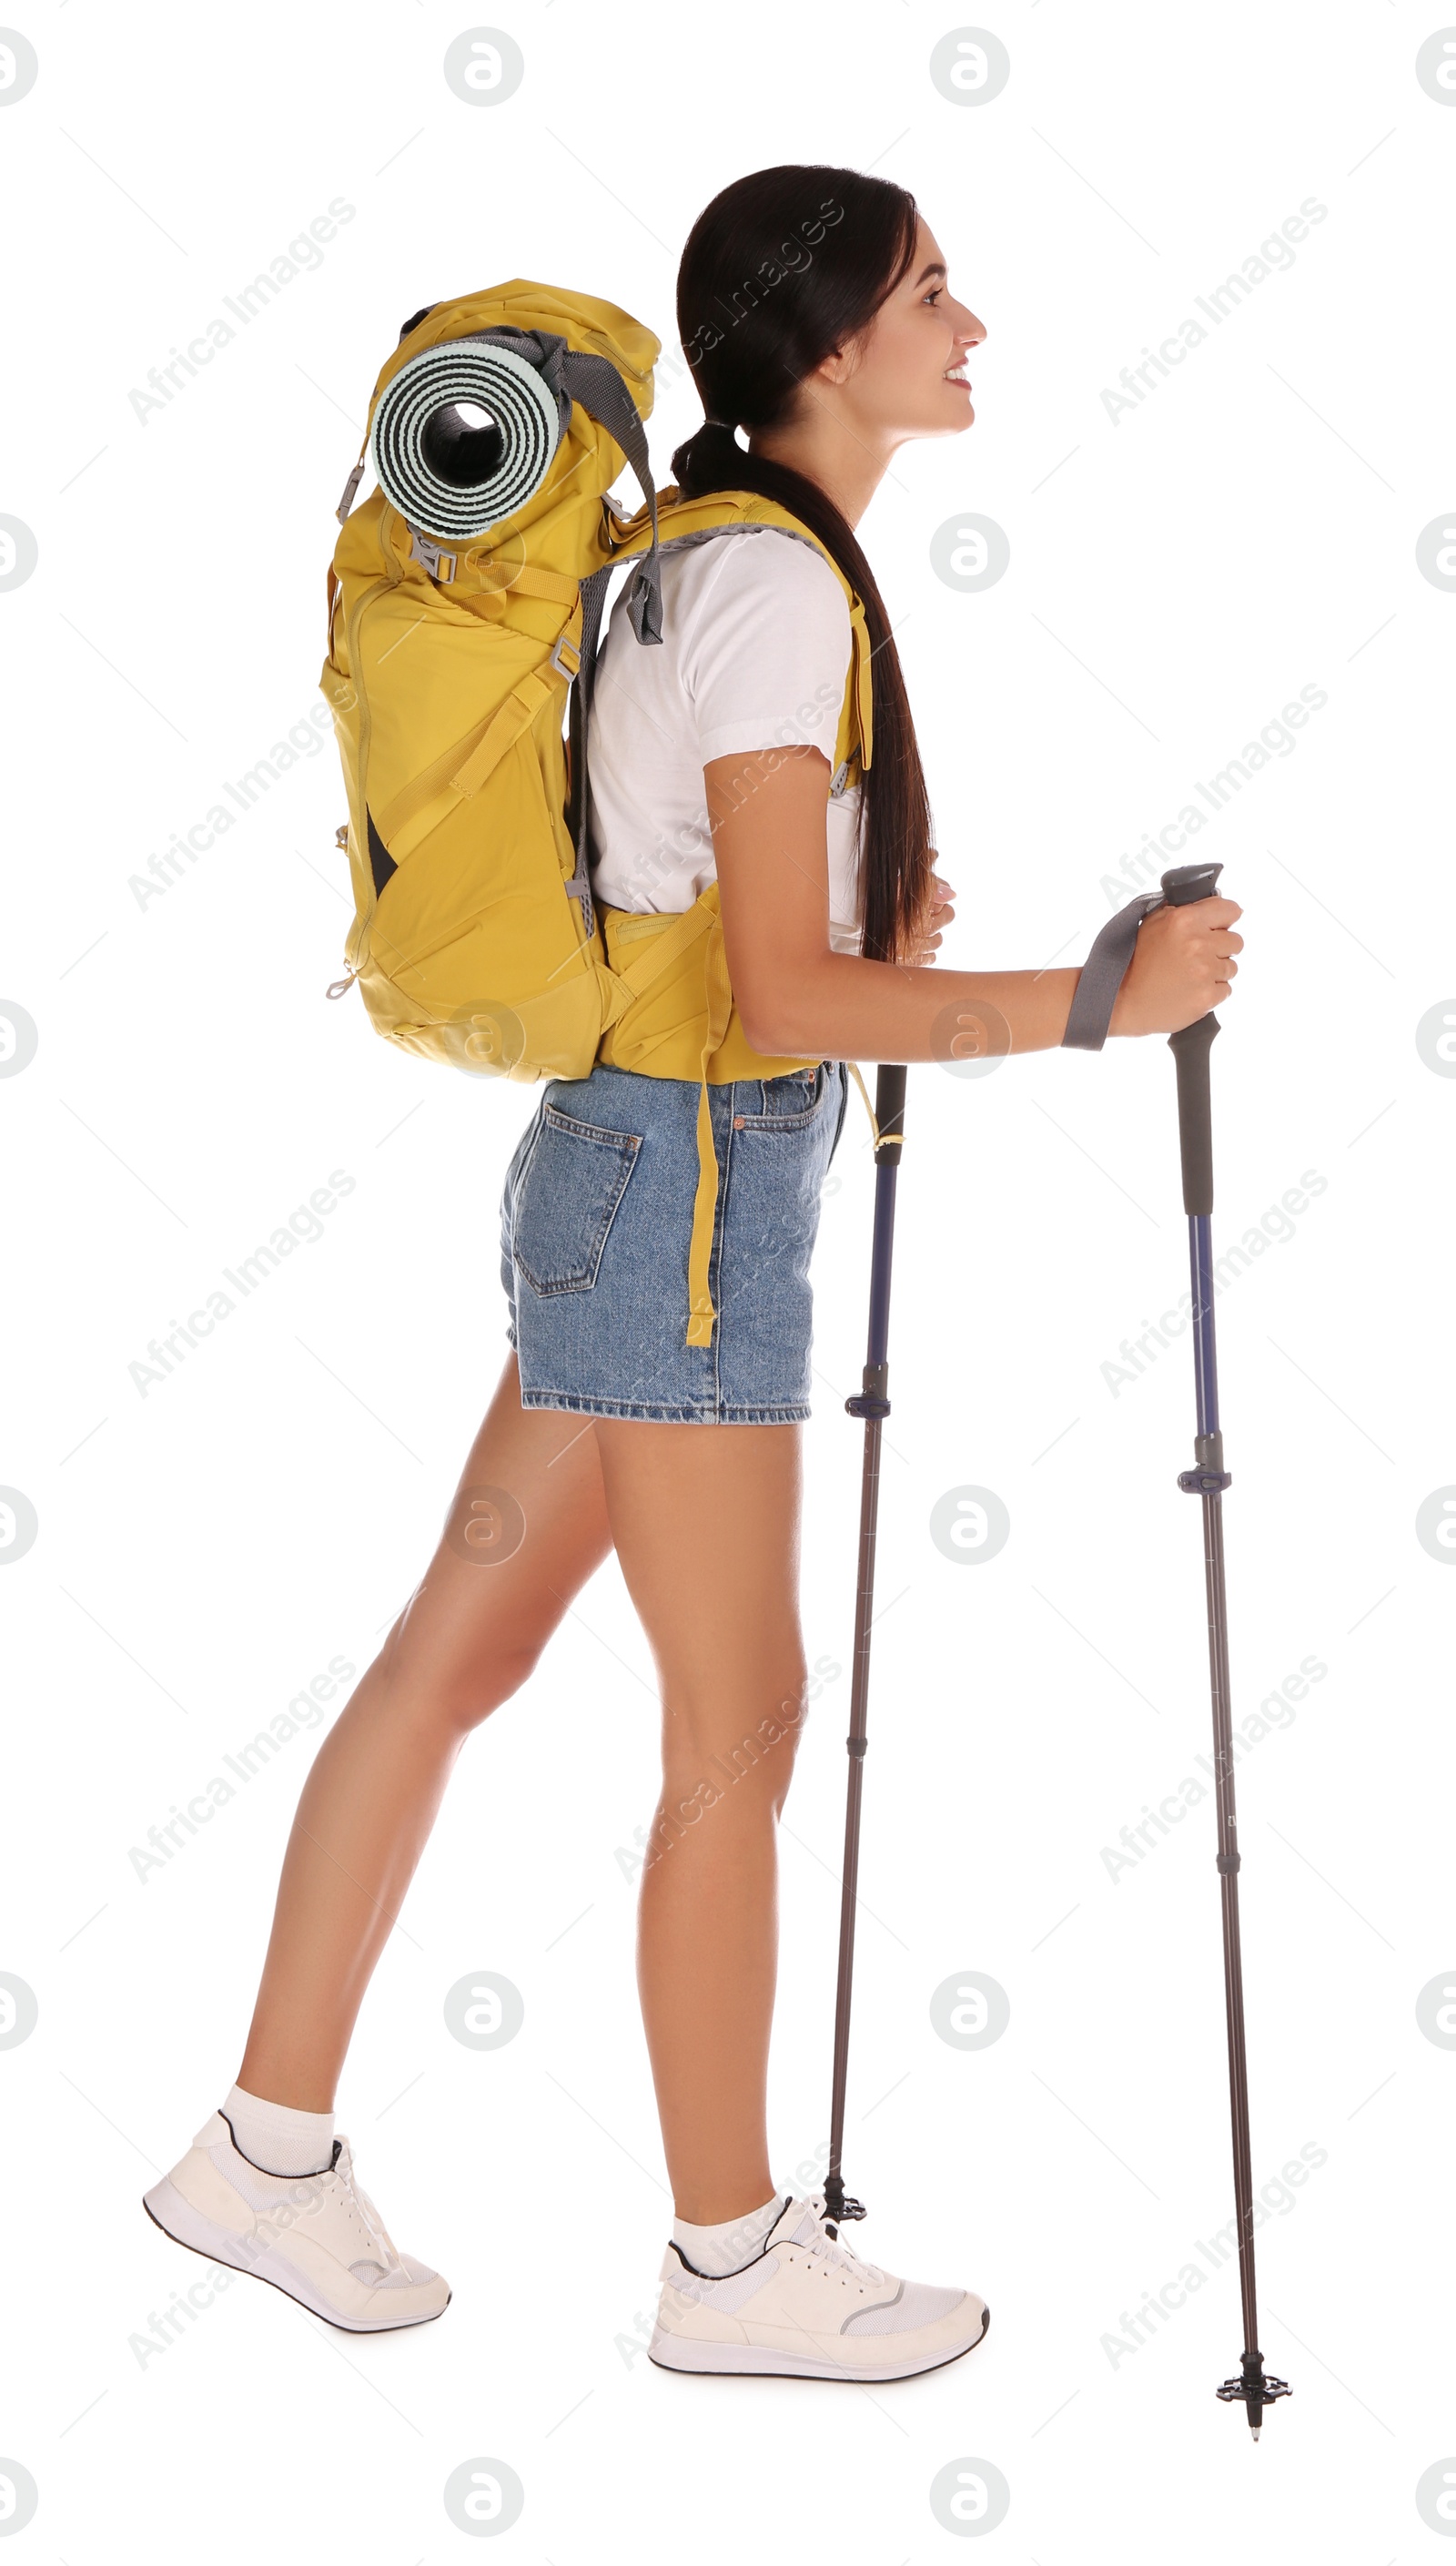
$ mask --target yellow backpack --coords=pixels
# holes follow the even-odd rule
[[[617,563],[637,559],[626,610],[641,646],[661,641],[660,553],[743,526],[774,526],[812,543],[834,567],[849,605],[853,645],[836,751],[837,789],[867,765],[871,751],[869,647],[861,603],[816,536],[780,507],[748,492],[688,500],[652,490],[642,420],[650,413],[657,339],[611,304],[520,280],[417,313],[377,379],[362,453],[346,487],[328,589],[329,642],[321,683],[333,712],[349,796],[348,849],[357,909],[336,997],[358,982],[373,1027],[400,1047],[475,1074],[525,1080],[585,1078],[595,1062],[700,1084],[698,1184],[689,1257],[687,1343],[711,1344],[714,1315],[707,1279],[717,1182],[707,1086],[815,1065],[756,1054],[742,1033],[728,982],[715,884],[683,914],[628,913],[595,903],[589,875],[586,723],[607,584]],[[627,461],[646,495],[635,517],[619,518],[606,495]],[[380,485],[354,508],[366,453]],[[570,758],[562,726],[571,693]]]

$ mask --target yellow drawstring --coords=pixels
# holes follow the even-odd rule
[[[877,1150],[883,1141],[883,1146],[901,1146],[904,1134],[897,1132],[881,1135],[870,1099],[858,1066],[852,1062],[847,1062],[846,1066],[858,1088],[870,1124],[873,1148]]]
[[[715,1315],[710,1287],[709,1274],[718,1187],[718,1169],[712,1128],[707,1067],[723,1041],[733,1001],[727,972],[721,919],[715,912],[704,946],[704,994],[706,1018],[697,1119],[698,1175],[689,1248],[689,1321],[685,1340],[688,1346],[711,1346]]]

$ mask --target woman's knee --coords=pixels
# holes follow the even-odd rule
[[[460,1737],[475,1729],[525,1685],[539,1663],[544,1643],[517,1639],[483,1649],[410,1649],[406,1643],[385,1652],[378,1663],[387,1701],[402,1713]]]
[[[746,1800],[770,1803],[776,1815],[787,1797],[806,1711],[807,1675],[780,1691],[773,1710],[755,1716],[725,1717],[721,1700],[711,1705],[667,1704],[664,1711],[663,1798],[667,1807],[691,1803],[696,1814],[729,1793],[741,1793]]]
[[[454,1670],[443,1687],[441,1707],[453,1727],[464,1733],[477,1727],[524,1686],[536,1669],[541,1652],[538,1648],[523,1648],[495,1653],[487,1663],[477,1666],[467,1664]]]

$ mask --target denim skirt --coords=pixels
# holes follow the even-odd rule
[[[688,1257],[698,1170],[698,1085],[597,1065],[586,1080],[549,1082],[507,1169],[501,1205],[502,1272],[524,1408],[681,1423],[793,1423],[810,1414],[812,1293],[809,1275],[824,1182],[844,1122],[849,1077],[843,1064],[831,1061],[808,1071],[709,1088],[719,1181],[708,1279],[716,1316],[711,1346],[688,1346]]]

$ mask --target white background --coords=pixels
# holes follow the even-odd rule
[[[1452,1083],[1421,1063],[1417,1021],[1456,990],[1448,830],[1452,597],[1421,576],[1416,540],[1451,505],[1452,110],[1426,96],[1414,58],[1440,20],[1403,0],[1220,10],[997,0],[1012,77],[998,100],[957,105],[928,74],[933,44],[959,21],[911,4],[722,9],[513,7],[526,75],[510,100],[461,103],[444,84],[445,46],[473,21],[438,5],[31,10],[30,96],[2,112],[10,388],[0,507],[35,531],[35,573],[0,597],[11,857],[4,994],[39,1028],[33,1063],[5,1085],[9,1391],[0,1478],[29,1497],[40,1533],[3,1581],[13,1699],[2,1965],[35,1990],[39,2022],[1,2053],[11,2147],[6,2187],[9,2376],[0,2438],[41,2490],[19,2557],[348,2554],[366,2566],[463,2554],[441,2487],[462,2459],[496,2456],[527,2490],[506,2553],[558,2566],[602,2555],[832,2556],[849,2566],[957,2554],[930,2481],[948,2461],[981,2458],[1012,2490],[993,2553],[1042,2566],[1092,2557],[1415,2559],[1436,2550],[1414,2488],[1451,2450],[1452,2053],[1421,2034],[1416,1994],[1455,1970],[1449,1872],[1451,1577],[1416,1541],[1415,1512],[1455,1477],[1448,1339]],[[1233,2261],[1114,2359],[1104,2339],[1233,2214],[1211,1799],[1111,1878],[1102,1855],[1209,1750],[1198,1515],[1173,1479],[1192,1457],[1186,1339],[1114,1388],[1103,1368],[1186,1284],[1170,1062],[1161,1043],[1053,1054],[963,1084],[932,1068],[912,1076],[893,1336],[848,2174],[873,2207],[856,2238],[896,2270],[969,2282],[995,2322],[974,2360],[899,2388],[857,2390],[665,2378],[641,2356],[669,2211],[632,1979],[633,1891],[619,1858],[652,1811],[655,1717],[647,1659],[614,1571],[605,1572],[528,1687],[473,1743],[366,2006],[340,2100],[368,2186],[407,2248],[440,2264],[455,2302],[438,2326],[352,2343],[239,2281],[162,2351],[137,2354],[155,2319],[204,2269],[158,2236],[137,2204],[224,2092],[238,2063],[307,1734],[143,1883],[127,1853],[339,1655],[361,1668],[419,1574],[504,1354],[495,1205],[507,1155],[534,1102],[411,1062],[327,1003],[349,914],[333,845],[344,803],[331,742],[144,906],[128,886],[315,705],[333,508],[398,322],[421,304],[516,274],[561,282],[626,305],[671,347],[677,252],[692,218],[731,177],[811,158],[875,166],[912,187],[987,328],[970,436],[905,450],[860,529],[900,632],[946,869],[961,893],[950,959],[969,967],[1077,958],[1113,902],[1102,881],[1310,684],[1329,696],[1188,850],[1224,865],[1246,912],[1246,962],[1215,1055],[1219,1245],[1255,1225],[1308,1170],[1327,1185],[1219,1299],[1236,1714],[1313,1657],[1329,1671],[1239,1766],[1256,2181],[1325,2154],[1259,2231],[1263,2351],[1296,2389],[1260,2444],[1213,2395],[1242,2342]],[[826,2133],[847,1694],[843,1671],[818,1702],[786,1817],[782,1995],[771,2097],[780,2178]],[[863,1330],[871,1171],[853,1107],[821,1236],[804,1613],[811,1659],[849,1657],[859,1433],[839,1405],[857,1378]],[[1294,262],[1114,425],[1100,397],[1311,195],[1327,209]],[[320,261],[144,423],[127,395],[341,196],[356,209]],[[341,1168],[356,1188],[282,1268],[158,1386],[127,1369]],[[526,2023],[508,2047],[472,2053],[449,2035],[445,1991],[487,1967],[511,1977]],[[990,1486],[1010,1509],[1000,1557],[963,1567],[932,1545],[928,1519],[946,1490]],[[937,528],[970,509],[1005,530],[1008,575],[982,595],[948,589],[930,569]],[[993,1976],[1010,2025],[983,2051],[958,2050],[931,2025],[929,2002],[948,1977]],[[650,425],[658,479],[697,414],[678,360]],[[712,1523],[683,1527],[684,1575],[712,1576]]]

